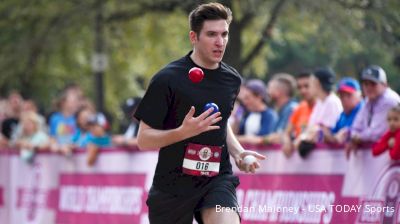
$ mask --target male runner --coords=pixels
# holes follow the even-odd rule
[[[147,202],[149,209],[149,217],[150,223],[193,223],[193,214],[199,223],[227,223],[232,224],[241,222],[237,212],[219,212],[216,207],[238,208],[235,189],[239,183],[238,178],[232,174],[232,168],[229,158],[229,154],[234,158],[237,165],[240,170],[253,173],[260,165],[257,161],[248,166],[241,160],[247,155],[252,155],[260,160],[266,158],[256,152],[244,150],[235,137],[227,122],[233,107],[241,82],[241,78],[237,71],[222,61],[228,39],[229,27],[232,17],[230,9],[218,3],[211,3],[198,6],[189,15],[190,28],[189,37],[194,49],[182,58],[169,64],[154,76],[140,105],[134,116],[141,122],[138,133],[138,147],[143,150],[160,148],[158,162]],[[204,78],[200,83],[194,83],[188,78],[188,71],[194,67],[200,67],[204,72]],[[213,102],[219,106],[219,113],[210,109],[203,111],[204,105]]]

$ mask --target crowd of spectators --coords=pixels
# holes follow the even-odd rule
[[[351,77],[344,77],[338,81],[334,71],[329,68],[318,68],[313,71],[304,71],[295,75],[280,73],[273,75],[267,83],[259,79],[244,80],[229,121],[239,141],[244,144],[271,144],[280,146],[284,154],[289,157],[296,153],[305,158],[320,143],[342,145],[348,157],[364,143],[376,143],[373,147],[373,155],[377,156],[388,149],[392,159],[400,159],[400,96],[389,87],[386,73],[381,67],[374,65],[366,67],[361,73],[359,81]],[[119,134],[111,134],[109,119],[101,112],[97,111],[93,104],[78,85],[72,84],[65,87],[54,103],[54,111],[46,116],[40,114],[34,101],[24,98],[16,91],[10,92],[7,98],[0,98],[0,121],[1,125],[0,144],[1,149],[19,150],[21,159],[29,163],[33,161],[36,151],[52,151],[68,156],[75,148],[87,148],[87,165],[94,165],[100,148],[112,146],[135,148],[137,141],[136,136],[138,129],[138,123],[132,115],[141,101],[140,97],[126,99],[121,106],[124,117]]]
[[[46,118],[38,112],[37,106],[33,100],[29,99],[25,99],[16,91],[10,92],[7,98],[0,99],[0,121],[1,125],[0,144],[0,149],[7,149],[18,150],[21,158],[28,163],[31,163],[37,151],[50,151],[62,154],[67,156],[71,154],[74,149],[83,148],[87,149],[87,161],[88,165],[94,165],[100,148],[108,147],[112,145],[121,146],[131,146],[136,144],[137,122],[131,119],[134,110],[140,101],[140,98],[130,99],[120,107],[124,110],[126,117],[127,129],[126,134],[111,136],[110,123],[104,114],[96,110],[94,105],[83,93],[82,89],[77,84],[67,85],[61,92],[54,103],[54,111],[49,114]]]
[[[279,145],[287,158],[296,153],[305,159],[319,143],[341,145],[344,149],[348,157],[361,146],[371,144],[374,149],[374,155],[377,155],[388,149],[393,159],[400,159],[400,150],[399,145],[400,119],[398,127],[394,123],[400,114],[397,109],[400,102],[400,96],[389,87],[385,71],[380,66],[372,65],[363,69],[359,77],[360,82],[349,76],[338,80],[334,71],[329,68],[318,68],[313,71],[302,72],[294,76],[286,74],[275,74],[266,85],[260,80],[249,80],[243,84],[244,93],[239,95],[235,111],[239,111],[243,118],[242,122],[244,129],[240,129],[236,133],[240,142],[246,144],[270,144]],[[250,99],[258,99],[259,106],[255,107],[249,103]],[[238,123],[237,112],[233,114]],[[266,123],[266,117],[270,117]],[[297,95],[298,99],[293,98]]]

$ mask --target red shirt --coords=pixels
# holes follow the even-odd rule
[[[399,160],[400,158],[400,129],[397,130],[393,132],[389,131],[388,130],[374,146],[372,150],[374,156],[380,155],[382,153],[388,149],[389,149],[390,157],[394,160]],[[391,138],[394,138],[394,144],[392,148],[390,148],[388,143]]]

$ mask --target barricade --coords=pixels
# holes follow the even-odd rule
[[[400,164],[392,161],[386,153],[378,157],[373,157],[369,146],[361,149],[347,161],[342,147],[321,145],[304,160],[296,153],[288,160],[277,146],[262,146],[246,145],[247,149],[255,150],[267,156],[267,159],[261,162],[262,168],[255,174],[247,174],[240,172],[235,168],[234,172],[240,177],[241,183],[237,190],[237,194],[242,223],[400,223],[399,197],[400,193]],[[70,157],[47,152],[37,154],[32,165],[23,161],[13,149],[0,149],[0,223],[19,224],[31,223],[40,224],[86,224],[90,223],[103,224],[148,223],[146,200],[148,190],[151,184],[158,155],[157,151],[140,152],[136,149],[109,148],[102,149],[95,166],[89,167],[86,163],[86,154],[84,149],[78,149]],[[226,208],[216,207],[216,212],[236,208]]]

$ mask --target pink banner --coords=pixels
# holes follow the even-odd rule
[[[3,189],[4,188],[0,187],[0,209],[4,204],[4,200],[3,197],[4,199],[3,193]]]
[[[345,198],[341,196],[341,191],[343,184],[343,175],[257,175],[257,178],[251,175],[240,175],[241,184],[238,190],[238,200],[241,205],[241,213],[244,223],[348,223],[353,223],[358,212],[354,208],[358,203],[358,198]],[[345,209],[349,212],[340,212]]]
[[[275,147],[270,148],[263,146],[245,146],[268,156],[267,160],[261,161],[262,168],[254,175],[242,173],[235,168],[234,172],[239,176],[241,183],[236,191],[240,206],[237,210],[241,213],[242,223],[367,223],[400,223],[400,164],[393,162],[386,154],[376,158],[372,157],[369,149],[361,150],[347,161],[343,151],[339,147],[331,148],[324,146],[310,154],[306,160],[296,155],[288,159]],[[147,152],[129,151],[121,149],[104,149],[100,154],[94,167],[88,167],[86,163],[86,154],[84,150],[79,150],[70,157],[49,153],[41,153],[36,156],[33,164],[28,164],[19,158],[18,154],[0,150],[0,223],[7,223],[63,224],[110,223],[126,224],[131,223],[148,224],[146,200],[148,191],[151,185],[158,154],[156,151]],[[234,208],[223,208],[216,206],[216,212],[221,211]]]
[[[144,187],[145,175],[141,174],[61,174],[60,179],[60,187],[58,209],[56,222],[59,223],[83,224],[92,223],[106,224],[111,223],[139,223],[143,205],[145,200]]]

